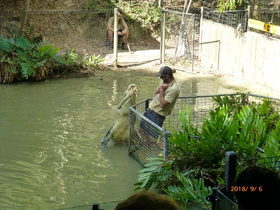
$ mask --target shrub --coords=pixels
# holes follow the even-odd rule
[[[187,108],[179,114],[182,131],[173,131],[169,139],[170,142],[169,147],[170,155],[165,159],[158,160],[150,163],[139,173],[139,181],[136,185],[140,188],[148,189],[153,185],[158,189],[165,191],[172,197],[181,201],[183,206],[187,208],[188,200],[197,203],[201,206],[208,208],[204,195],[209,192],[209,187],[215,186],[221,183],[224,171],[225,155],[225,151],[235,151],[240,159],[249,159],[278,156],[280,155],[280,120],[279,111],[274,108],[272,103],[269,99],[265,99],[260,103],[250,102],[244,94],[240,96],[220,97],[220,96],[213,98],[216,104],[216,108],[210,111],[210,116],[204,119],[202,126],[198,128],[193,125],[190,119],[189,112]],[[187,193],[181,193],[186,189]]]
[[[48,73],[48,68],[54,63],[59,60],[57,53],[59,48],[55,48],[50,44],[44,44],[43,42],[35,43],[35,44],[26,39],[22,36],[19,37],[5,38],[0,37],[0,52],[2,65],[1,74],[2,75],[0,83],[11,83],[15,79],[22,79],[20,78],[28,79],[32,77],[39,80],[45,78]],[[8,77],[5,74],[9,75],[9,80],[7,81],[4,79]]]

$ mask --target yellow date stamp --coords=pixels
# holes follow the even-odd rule
[[[234,192],[262,192],[263,190],[262,186],[231,186],[231,190],[229,191]]]

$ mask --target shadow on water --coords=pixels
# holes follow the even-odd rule
[[[137,181],[138,171],[141,167],[138,163],[128,156],[127,146],[115,146],[111,143],[104,149],[100,148],[101,140],[108,130],[114,123],[115,108],[121,99],[128,85],[134,82],[138,87],[138,101],[151,97],[159,81],[151,72],[145,72],[125,70],[125,71],[98,72],[95,78],[77,78],[54,80],[38,83],[26,83],[11,85],[1,85],[0,112],[0,139],[1,143],[0,152],[0,209],[7,209],[15,208],[24,209],[53,209],[68,208],[78,206],[89,206],[93,203],[99,203],[109,207],[105,210],[113,209],[115,204],[132,194],[134,188],[133,184]],[[211,88],[216,94],[222,85],[214,82],[211,78],[182,77],[180,73],[176,75],[181,88],[181,96],[196,95],[201,93],[210,94]]]

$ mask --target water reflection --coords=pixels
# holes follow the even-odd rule
[[[102,151],[100,147],[101,140],[114,122],[115,107],[121,99],[129,84],[134,83],[138,86],[138,101],[151,97],[159,81],[152,72],[145,73],[137,71],[113,71],[111,72],[99,72],[97,77],[47,81],[43,83],[4,85],[0,86],[1,95],[0,104],[0,209],[18,208],[23,209],[50,209],[89,205],[94,202],[101,203],[108,203],[125,199],[132,193],[141,166],[128,156],[127,146],[117,147],[110,145]],[[178,73],[176,77],[181,86],[181,95],[186,96],[212,93],[217,93],[222,84],[216,83],[210,79],[184,78]]]

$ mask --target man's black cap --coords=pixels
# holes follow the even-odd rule
[[[164,66],[160,68],[160,71],[155,75],[159,77],[160,77],[164,75],[173,75],[173,72],[171,68],[167,66]]]

